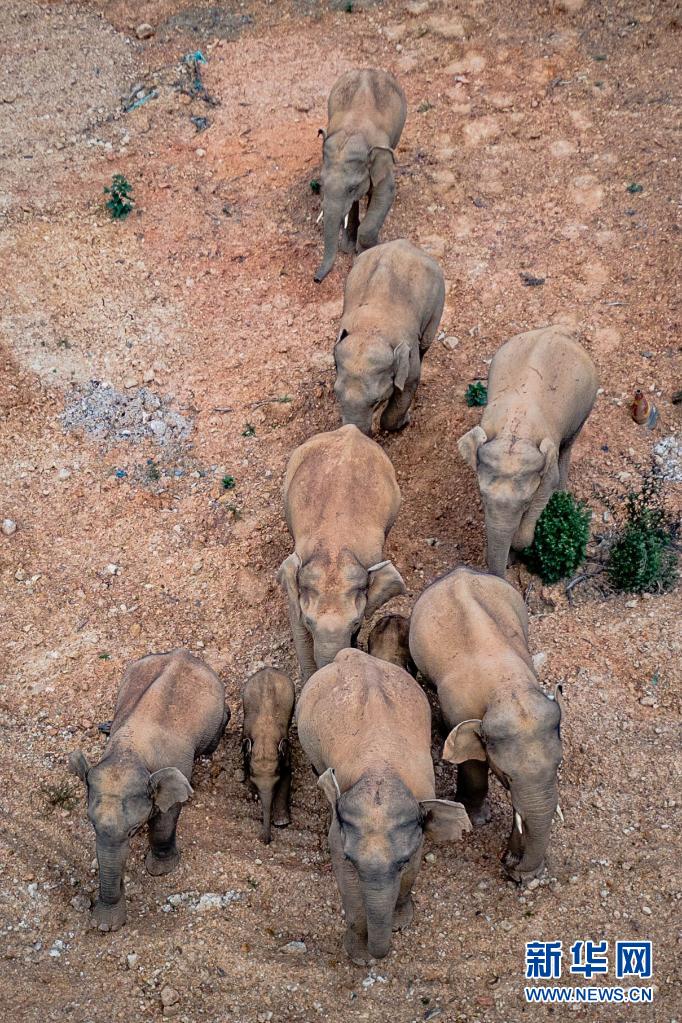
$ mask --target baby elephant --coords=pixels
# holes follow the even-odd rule
[[[295,692],[293,683],[286,675],[274,668],[266,667],[249,678],[243,690],[243,749],[245,774],[257,792],[261,803],[263,815],[262,839],[265,844],[271,843],[271,817],[275,827],[284,827],[290,823],[289,809],[291,781],[290,753],[288,735],[294,706]]]
[[[488,401],[480,423],[461,438],[458,445],[461,455],[477,473],[484,508],[487,539],[487,563],[489,571],[504,578],[510,547],[519,552],[532,544],[537,520],[555,490],[566,488],[572,447],[595,402],[598,382],[595,366],[570,329],[564,326],[551,326],[516,336],[501,347],[491,362],[488,381]]]
[[[490,818],[487,799],[489,767],[510,794],[514,812],[511,836],[503,862],[510,877],[517,881],[529,881],[542,871],[553,816],[558,807],[557,771],[562,755],[560,732],[561,711],[556,692],[549,697],[539,685],[528,648],[528,619],[523,599],[513,587],[501,579],[460,566],[425,590],[415,605],[410,626],[410,651],[419,671],[436,685],[444,719],[450,731],[444,746],[443,759],[459,765],[456,798],[462,801],[474,825],[486,823]]]
[[[435,798],[434,773],[431,757],[431,717],[428,701],[415,680],[400,668],[356,650],[348,649],[339,652],[333,663],[319,670],[304,687],[296,707],[300,742],[319,776],[318,784],[333,806],[329,838],[333,870],[341,893],[346,923],[344,946],[352,961],[362,966],[370,957],[381,958],[388,954],[393,931],[409,926],[413,913],[411,893],[421,862],[424,831],[430,832],[439,841],[455,840],[471,827],[463,805]]]
[[[379,233],[395,195],[395,185],[393,171],[394,149],[400,138],[406,117],[407,105],[403,90],[391,73],[379,70],[368,69],[350,71],[341,76],[334,85],[328,98],[328,128],[318,130],[324,139],[322,177],[324,232],[324,258],[313,279],[319,284],[331,270],[337,253],[340,230],[343,224],[343,249],[348,252],[369,248],[377,243]],[[369,204],[361,226],[359,219],[359,202],[365,195],[369,195]]]
[[[368,636],[367,645],[368,653],[372,656],[394,664],[406,670],[413,675],[417,673],[411,658],[409,648],[409,632],[410,620],[398,614],[391,614],[380,618]]]
[[[400,493],[391,461],[377,444],[351,426],[345,426],[335,431],[318,434],[296,449],[289,460],[284,487],[284,500],[287,523],[294,540],[294,551],[282,563],[277,576],[286,593],[293,636],[304,683],[317,668],[331,662],[339,650],[354,644],[363,621],[392,597],[406,592],[402,577],[390,561],[383,558],[383,545],[400,508]]]
[[[87,790],[88,816],[95,828],[100,890],[93,912],[94,921],[101,931],[116,930],[126,922],[124,875],[131,837],[148,823],[150,847],[144,864],[152,875],[167,874],[177,866],[180,856],[176,843],[176,827],[182,805],[193,793],[190,783],[194,757],[214,752],[230,718],[221,681],[208,666],[182,649],[169,653],[149,655],[131,664],[124,673],[106,750],[99,763],[91,767],[82,752],[71,753],[69,769],[84,781]]]
[[[383,430],[399,430],[409,422],[409,410],[420,379],[421,362],[437,331],[444,306],[445,290],[443,274],[437,262],[403,238],[377,246],[358,257],[347,279],[340,330],[334,352],[337,375],[334,389],[341,408],[344,423],[352,423],[366,434],[371,435],[373,414],[382,405],[386,404],[379,424]]]

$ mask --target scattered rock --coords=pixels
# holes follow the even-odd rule
[[[93,380],[87,384],[77,388],[61,416],[62,425],[68,430],[82,430],[98,439],[108,441],[113,444],[125,441],[136,443],[152,437],[161,444],[167,445],[185,440],[191,431],[192,422],[170,408],[170,401],[160,397],[145,387],[140,388],[129,394],[117,390],[108,384]],[[127,389],[138,387],[135,380],[124,383]]]
[[[72,475],[71,470],[66,467],[62,467],[58,472],[58,479],[61,481],[65,481],[69,479]]]
[[[533,657],[533,664],[536,671],[540,672],[544,666],[547,660],[547,654],[544,652],[537,652]]]
[[[290,955],[304,955],[307,951],[307,947],[305,943],[301,941],[291,941],[280,948],[280,951]]]
[[[466,35],[466,30],[465,25],[462,19],[434,15],[429,19],[428,24],[430,31],[435,35],[444,39],[463,39]]]
[[[70,904],[77,912],[82,913],[87,912],[91,906],[91,898],[84,893],[79,893],[70,900]]]
[[[424,858],[426,862],[431,864],[432,863],[436,862],[437,857],[435,853],[431,852],[430,852],[426,854]]]
[[[652,696],[647,695],[640,698],[639,702],[641,705],[654,708],[658,706],[657,700]]]
[[[443,337],[442,342],[443,346],[449,350],[453,351],[457,348],[460,343],[460,339],[458,337],[451,335]]]
[[[8,518],[3,520],[1,528],[3,535],[8,537],[13,535],[17,531],[17,526],[16,521]]]
[[[150,38],[154,35],[155,31],[154,27],[148,23],[144,22],[137,26],[136,31],[136,35],[138,39],[143,40]]]
[[[537,878],[533,878],[527,883],[526,888],[531,891],[539,887],[541,881]]]
[[[131,953],[126,956],[126,961],[128,969],[134,969],[138,961],[139,957],[136,953]]]
[[[213,893],[207,893],[200,895],[196,892],[189,892],[173,894],[167,898],[168,906],[176,909],[186,908],[193,912],[203,913],[219,909],[224,909],[232,903],[243,899],[243,894],[235,890],[229,890],[223,894]]]

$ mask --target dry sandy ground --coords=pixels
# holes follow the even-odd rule
[[[570,1016],[602,1023],[680,1018],[680,747],[679,592],[642,601],[577,586],[570,607],[562,588],[531,594],[533,651],[545,652],[544,681],[565,681],[563,824],[554,828],[546,880],[532,892],[504,882],[498,857],[509,825],[507,804],[495,789],[493,822],[458,846],[440,848],[418,877],[415,922],[371,972],[352,966],[341,951],[342,919],[326,848],[326,808],[297,746],[293,824],[266,849],[257,840],[258,809],[239,784],[239,693],[243,680],[264,661],[296,672],[285,610],[273,573],[290,548],[279,500],[288,453],[315,431],[336,427],[331,351],[349,257],[342,257],[321,287],[312,282],[322,245],[309,181],[318,173],[326,94],[339,73],[358,64],[387,67],[401,78],[410,104],[399,154],[398,194],[383,239],[406,235],[439,257],[449,285],[443,329],[460,340],[454,350],[435,342],[426,363],[411,427],[382,441],[397,469],[404,505],[387,547],[411,591],[398,605],[407,611],[424,585],[458,561],[482,564],[482,518],[473,477],[456,454],[456,438],[478,418],[462,397],[504,338],[558,319],[576,324],[600,371],[603,390],[576,450],[571,485],[595,509],[594,533],[604,533],[602,489],[624,491],[656,441],[676,429],[670,394],[680,386],[679,60],[682,22],[676,2],[402,2],[341,4],[298,0],[189,6],[182,0],[41,3],[3,0],[0,98],[2,321],[0,517],[17,520],[17,532],[0,538],[2,613],[0,860],[2,1002],[11,1020],[134,1021],[161,1018],[164,986],[178,993],[166,1012],[184,1021],[512,1021]],[[167,878],[145,875],[141,836],[128,863],[129,924],[115,935],[92,932],[86,907],[96,885],[93,836],[79,788],[68,806],[53,806],[47,789],[66,782],[65,759],[77,747],[95,760],[105,744],[93,725],[111,715],[117,683],[129,659],[182,644],[204,655],[224,680],[234,719],[215,756],[196,767],[196,796],[180,818],[181,867]],[[527,1007],[521,994],[525,940],[652,938],[656,1003],[648,1007]],[[143,383],[192,423],[187,440],[108,443],[85,432],[64,432],[60,417],[76,388],[94,378],[132,396]],[[136,212],[118,224],[105,215],[102,190],[120,170],[133,184]],[[626,404],[636,385],[653,392],[662,418],[653,435],[630,420]],[[202,77],[214,104],[180,91],[191,83],[180,58],[199,48],[208,60]],[[197,914],[174,893],[238,893],[225,908]],[[126,114],[121,105],[136,85],[158,95]],[[438,774],[440,795],[452,792],[450,768]],[[547,278],[543,287],[524,287],[521,272]],[[144,19],[156,28],[148,42],[134,36]],[[289,940],[305,942],[305,953],[282,952]],[[211,123],[199,134],[192,115]]]

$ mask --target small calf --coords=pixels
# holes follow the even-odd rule
[[[375,625],[368,637],[367,648],[370,655],[398,666],[415,676],[416,670],[409,651],[409,633],[410,623],[409,619],[397,614],[391,614],[381,618]]]
[[[257,672],[247,680],[243,692],[243,708],[244,712],[243,735],[244,770],[247,778],[258,794],[263,810],[262,839],[265,844],[271,843],[271,821],[277,828],[290,824],[290,804],[291,772],[288,734],[294,708],[295,690],[293,682],[279,670],[268,667]]]

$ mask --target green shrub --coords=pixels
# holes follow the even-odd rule
[[[319,180],[314,178],[310,180],[310,186],[311,190],[315,195],[319,194],[321,189],[321,185]]]
[[[132,197],[132,187],[123,174],[114,174],[111,187],[104,187],[104,193],[109,195],[110,197],[105,204],[113,219],[125,219],[132,210],[134,203]]]
[[[571,493],[560,491],[553,494],[537,522],[532,545],[524,550],[521,556],[531,571],[539,575],[545,584],[552,584],[573,573],[585,558],[591,512],[583,502],[577,502]]]
[[[625,500],[625,523],[609,553],[607,564],[607,572],[609,580],[616,590],[627,592],[660,592],[672,588],[677,578],[677,558],[673,545],[678,525],[669,519],[664,506],[662,489],[663,482],[653,469],[643,476],[641,487],[638,491],[630,491]]]
[[[235,478],[231,475],[224,475],[221,480],[222,486],[224,490],[230,490],[235,488],[236,484]]]
[[[487,388],[482,382],[478,381],[477,382],[469,384],[465,393],[465,400],[468,407],[484,406],[487,405]]]

